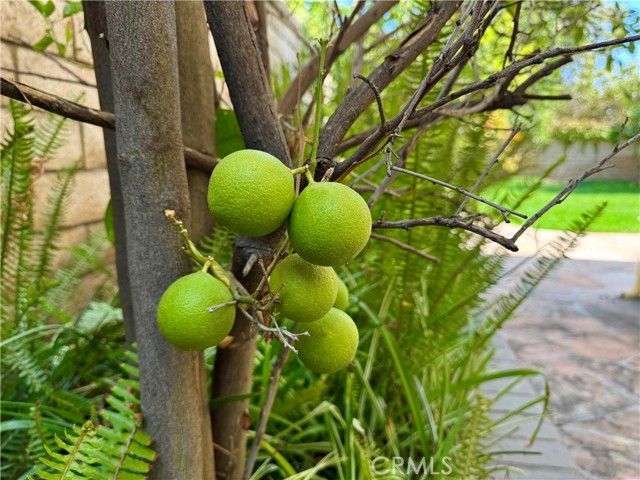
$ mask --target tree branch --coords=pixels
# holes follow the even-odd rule
[[[509,76],[527,67],[542,63],[547,59],[559,56],[566,56],[575,54],[623,44],[640,40],[640,34],[627,37],[589,44],[577,47],[559,48],[540,53],[520,61],[513,63],[506,68],[466,87],[440,98],[430,105],[416,110],[410,115],[404,128],[412,128],[420,124],[420,119],[429,116],[429,121],[436,122],[445,117],[436,118],[432,116],[440,111],[441,107],[457,99],[474,92],[485,89],[494,85],[501,79]],[[367,130],[338,145],[336,152],[351,148],[359,143],[360,147],[349,158],[337,164],[333,176],[333,180],[342,179],[353,170],[370,158],[370,154],[382,141],[399,126],[403,116],[402,112],[386,122],[388,127],[384,130],[377,128]],[[487,106],[485,111],[500,108],[506,108],[525,103],[527,99],[513,94],[506,94],[495,99],[495,101]],[[535,76],[541,78],[545,76],[536,72]],[[565,99],[564,95],[559,97],[555,100]]]
[[[438,258],[427,253],[410,245],[400,241],[394,238],[374,233],[371,233],[370,237],[377,240],[386,242],[398,247],[404,250],[419,256],[428,260],[436,264],[440,264],[440,260]]]
[[[291,165],[287,144],[277,115],[274,98],[260,56],[260,50],[251,25],[245,2],[205,1],[205,9],[208,23],[213,36],[241,132],[247,148],[262,150],[275,156],[286,165]],[[228,348],[217,350],[212,381],[212,398],[217,398],[245,394],[251,391],[257,336],[257,329],[240,312],[231,332],[235,340]],[[248,399],[218,405],[213,412],[214,440],[233,453],[229,456],[216,453],[216,468],[229,480],[241,479],[245,465],[246,447],[246,420],[248,413]],[[247,291],[254,291],[262,282],[263,272],[258,268],[252,268],[246,277],[242,277],[242,271],[249,258],[255,253],[264,264],[269,264],[276,253],[284,229],[280,229],[266,237],[251,238],[236,236],[231,269],[235,277],[241,280]]]
[[[640,139],[640,132],[622,144],[617,144],[610,153],[601,160],[593,167],[583,173],[580,177],[570,180],[564,189],[560,192],[549,202],[542,208],[528,219],[516,233],[512,236],[511,241],[514,242],[531,226],[551,208],[561,203],[587,178],[605,169],[605,164],[623,150],[639,139]]]
[[[475,192],[481,183],[488,174],[489,172],[498,161],[500,156],[503,152],[520,130],[520,126],[516,126],[512,131],[508,138],[507,138],[498,151],[477,180],[471,189],[471,193],[475,193]],[[470,197],[466,196],[455,213],[456,217],[461,213]]]
[[[331,67],[332,62],[352,44],[357,41],[368,32],[372,25],[376,23],[384,14],[400,1],[396,0],[389,1],[385,0],[376,2],[356,21],[344,32],[340,41],[336,38],[331,41],[327,51],[327,60],[325,63],[325,68]],[[293,81],[285,93],[278,107],[278,113],[285,116],[292,114],[299,96],[308,90],[318,75],[320,58],[318,54],[307,63],[301,71],[298,80]]]
[[[459,8],[462,2],[457,0],[447,2],[435,3],[428,13],[425,21],[392,53],[367,77],[382,92],[388,85],[414,61],[416,57],[435,41],[442,28]],[[320,143],[318,155],[322,157],[333,158],[341,141],[348,130],[369,104],[375,100],[375,96],[367,84],[360,84],[352,89],[330,117],[320,135]],[[337,177],[338,168],[333,178]]]
[[[390,221],[378,220],[372,224],[372,229],[399,229],[410,230],[415,227],[424,226],[443,226],[451,229],[456,228],[460,228],[479,235],[503,246],[509,250],[516,252],[518,248],[513,240],[507,238],[485,227],[474,224],[469,220],[461,217],[445,217],[440,216],[434,217],[415,219],[410,219],[395,221]]]
[[[94,109],[63,99],[63,98],[5,78],[0,78],[0,94],[59,115],[75,120],[115,131],[115,117],[114,113]],[[188,167],[208,172],[212,171],[218,160],[206,154],[184,145],[184,157]]]

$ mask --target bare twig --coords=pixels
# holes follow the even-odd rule
[[[622,144],[617,143],[611,152],[593,167],[583,173],[580,177],[570,180],[564,189],[560,192],[549,202],[542,208],[528,219],[516,233],[509,239],[514,242],[533,224],[549,210],[553,207],[561,203],[587,178],[606,169],[605,164],[621,151],[639,139],[640,139],[640,132]]]
[[[3,66],[3,70],[9,72],[19,75],[30,76],[41,78],[46,80],[50,80],[58,82],[65,83],[78,84],[93,88],[96,88],[97,85],[86,82],[82,82],[77,79],[70,79],[61,77],[53,76],[35,72],[18,70],[12,68],[4,67]]]
[[[224,302],[224,303],[212,306],[207,308],[207,312],[213,313],[223,308],[236,305],[238,303],[237,299],[232,301]]]
[[[115,130],[115,117],[113,113],[94,109],[66,100],[61,97],[53,95],[12,80],[1,78],[0,93],[5,96],[43,109],[50,112],[85,123],[91,124],[111,130]],[[184,145],[184,155],[187,166],[196,169],[207,172],[211,172],[217,163],[216,159],[207,154]]]
[[[6,37],[2,36],[0,40],[5,43],[25,48],[41,54],[55,63],[61,68],[77,78],[78,78],[79,82],[85,81],[74,72],[60,62],[64,61],[77,66],[87,69],[93,69],[93,63],[83,61],[76,58],[71,58],[47,51],[41,51],[36,49],[29,43],[19,38],[13,37]]]
[[[255,264],[259,259],[259,257],[256,253],[252,253],[249,257],[243,268],[242,273],[242,274],[245,278],[249,273]]]
[[[535,83],[545,77],[549,75],[559,68],[567,64],[572,62],[573,58],[569,55],[567,55],[553,62],[548,63],[541,68],[524,81],[513,93],[517,95],[522,94]]]
[[[419,178],[455,191],[494,208],[502,213],[505,218],[507,213],[526,219],[528,217],[523,214],[500,205],[467,191],[460,187],[455,186],[437,179],[402,168],[393,165],[389,168],[392,170],[401,172]]]
[[[513,63],[506,68],[487,77],[480,82],[476,82],[441,99],[426,107],[416,110],[415,116],[420,116],[425,115],[446,104],[456,99],[479,90],[487,88],[493,85],[500,79],[514,72],[530,66],[543,63],[547,59],[562,56],[566,56],[575,54],[638,41],[640,40],[640,34],[627,37],[589,44],[577,47],[560,48],[560,47],[544,52],[538,54],[526,59]]]
[[[440,260],[436,257],[429,254],[421,250],[394,238],[374,233],[371,233],[371,238],[389,243],[400,248],[404,250],[412,253],[428,260],[436,264],[440,264]]]
[[[503,152],[520,130],[520,126],[519,125],[514,128],[509,136],[502,145],[496,154],[487,166],[475,183],[472,188],[470,192],[474,193],[492,168],[497,163],[500,156]],[[461,213],[465,206],[468,201],[469,197],[466,195],[454,215],[457,216]]]
[[[457,91],[440,98],[428,106],[416,109],[408,118],[405,127],[419,125],[419,119],[428,116],[430,122],[441,120],[433,117],[434,111],[451,102],[474,92],[488,88],[494,85],[500,80],[516,73],[527,67],[543,63],[547,59],[562,56],[566,57],[573,54],[596,50],[627,43],[640,41],[640,34],[627,37],[589,44],[577,47],[557,48],[528,57],[520,61],[514,62],[504,69]],[[386,132],[376,128],[367,131],[368,135],[360,141],[360,147],[348,158],[337,165],[334,175],[334,179],[342,179],[352,170],[366,161],[384,138],[390,134],[395,134],[406,112],[404,110],[393,118],[388,120]],[[506,108],[526,102],[526,99],[511,94],[505,98],[501,97],[486,109]],[[544,68],[532,75],[537,81],[544,76],[541,72],[548,72]],[[558,68],[559,62],[552,62],[553,68]],[[364,134],[358,134],[358,141],[362,138]],[[561,59],[560,63],[566,63],[567,59]]]
[[[460,217],[439,217],[433,217],[392,221],[378,220],[372,224],[372,228],[377,229],[401,229],[410,230],[413,228],[421,226],[443,226],[451,229],[460,228],[479,235],[503,246],[509,250],[516,252],[518,249],[513,240],[505,237],[488,228],[472,223],[471,220]]]
[[[516,41],[517,36],[519,32],[519,22],[521,11],[522,1],[518,1],[516,5],[516,10],[513,17],[513,28],[510,43],[504,57],[503,68],[506,66],[507,61],[512,61],[514,48]]]
[[[373,82],[366,77],[360,74],[354,74],[352,78],[358,78],[364,82],[370,87],[374,94],[377,105],[380,118],[380,128],[384,130],[386,123],[386,117],[380,93],[378,89]]]
[[[398,0],[391,1],[380,1],[376,2],[356,21],[342,34],[341,40],[337,43],[337,38],[332,40],[327,51],[327,55],[331,62],[333,61],[351,45],[368,32],[371,26],[376,22],[389,10],[398,3]],[[299,84],[293,83],[284,94],[278,108],[278,113],[285,115],[290,114],[293,110],[298,97],[298,91],[306,92],[311,85],[316,77],[320,66],[319,53],[305,65],[300,74]],[[325,68],[329,68],[332,63],[325,63]]]

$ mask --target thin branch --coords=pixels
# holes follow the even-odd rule
[[[537,54],[517,62],[513,63],[506,68],[487,77],[483,80],[472,84],[437,100],[429,106],[417,109],[410,116],[405,127],[419,124],[418,119],[431,115],[438,109],[452,101],[477,91],[485,89],[494,85],[501,79],[509,76],[527,67],[543,63],[546,59],[600,49],[632,42],[640,41],[640,34],[627,37],[589,44],[577,47],[563,48],[557,48]],[[360,142],[360,147],[348,158],[337,165],[334,175],[334,179],[342,179],[351,171],[366,161],[370,154],[386,136],[393,132],[397,133],[397,128],[404,116],[404,111],[387,121],[387,130],[372,129],[368,131],[369,135]],[[487,109],[504,108],[504,104],[514,106],[518,100],[523,102],[527,100],[512,96],[502,103],[499,98],[494,105],[490,105]],[[359,139],[364,134],[358,134]]]
[[[503,246],[509,250],[516,252],[518,249],[513,240],[505,237],[485,227],[473,223],[468,219],[460,217],[439,217],[434,217],[393,221],[378,220],[372,224],[372,229],[399,229],[410,230],[415,227],[424,226],[443,226],[451,229],[460,228],[479,235]]]
[[[513,59],[513,52],[516,41],[517,36],[519,32],[519,22],[521,11],[522,1],[518,1],[516,5],[516,10],[513,17],[513,28],[510,43],[504,57],[503,68],[506,66],[507,60],[512,61]]]
[[[432,262],[436,264],[440,264],[440,260],[438,258],[427,253],[410,245],[391,237],[386,236],[374,233],[371,233],[370,237],[377,240],[386,242],[419,256]]]
[[[606,169],[605,164],[620,152],[639,139],[640,139],[640,132],[622,144],[617,144],[609,154],[601,160],[593,167],[583,173],[580,177],[570,180],[564,189],[560,192],[549,202],[542,208],[528,219],[516,233],[512,236],[511,241],[514,242],[535,222],[553,207],[561,203],[587,178]]]
[[[475,192],[483,180],[485,179],[489,172],[498,161],[500,156],[513,139],[520,131],[520,127],[518,124],[511,132],[509,136],[502,145],[496,154],[487,166],[475,183],[471,189],[471,193],[475,193]],[[469,197],[466,196],[460,205],[455,213],[455,216],[459,216],[468,201]]]
[[[90,108],[48,93],[9,79],[0,78],[0,94],[62,116],[111,130],[115,130],[115,117],[113,113]],[[184,157],[188,167],[207,172],[211,172],[219,161],[207,154],[184,145]]]
[[[385,13],[398,3],[398,0],[391,1],[380,1],[376,2],[356,21],[343,33],[341,40],[337,43],[337,38],[332,40],[327,51],[327,56],[332,62],[352,44],[357,41],[364,35],[368,33],[372,25],[376,23]],[[316,77],[320,66],[319,53],[305,65],[300,74],[300,85],[293,81],[283,96],[278,108],[278,113],[286,116],[293,112],[298,96],[298,91],[306,92],[311,85]],[[329,68],[332,63],[326,63],[324,68]],[[337,51],[334,55],[334,50]]]
[[[500,205],[467,191],[460,187],[455,186],[437,179],[402,168],[393,165],[389,167],[392,170],[401,172],[430,182],[435,184],[455,191],[494,208],[495,209],[500,211],[504,216],[508,213],[519,217],[525,219],[528,217],[523,214]]]
[[[261,442],[264,436],[276,396],[278,388],[278,384],[282,370],[290,354],[291,349],[283,348],[274,365],[273,366],[266,395],[265,401],[261,410],[254,438],[248,457],[243,476],[243,480],[248,480],[251,476],[257,457]]]
[[[513,63],[506,68],[487,77],[480,82],[476,82],[441,99],[426,107],[416,110],[415,115],[417,117],[425,115],[446,104],[456,99],[479,90],[487,88],[493,85],[500,79],[516,71],[519,71],[526,67],[543,63],[547,59],[562,56],[570,55],[638,41],[640,40],[640,34],[627,37],[589,44],[577,47],[560,48],[560,47],[541,53],[529,58]]]
[[[572,99],[572,96],[570,94],[552,95],[545,95],[527,94],[523,94],[521,98],[528,100],[550,100],[555,101],[562,100],[567,101]]]
[[[80,82],[85,81],[66,66],[62,64],[62,60],[77,66],[88,69],[92,69],[95,67],[92,63],[79,60],[75,58],[71,58],[47,51],[36,50],[31,44],[19,38],[13,37],[6,37],[2,36],[0,40],[5,43],[28,49],[41,54],[57,64],[58,66],[72,75],[77,77]]]
[[[380,63],[368,77],[370,81],[374,83],[381,92],[416,59],[426,49],[436,41],[443,27],[458,10],[463,2],[459,0],[435,3],[426,16],[426,20],[419,26],[391,53]],[[319,156],[333,158],[338,146],[355,121],[376,97],[366,83],[356,86],[349,91],[344,99],[327,121],[320,137]],[[372,145],[370,150],[361,155],[360,160],[373,150]],[[388,132],[380,130],[382,137]]]
[[[567,55],[553,62],[547,64],[533,74],[518,87],[514,92],[516,95],[520,94],[524,94],[526,90],[532,86],[536,82],[549,75],[559,68],[573,61],[571,56]]]
[[[373,92],[375,96],[375,98],[377,105],[380,118],[380,124],[381,124],[380,128],[384,129],[386,122],[386,117],[380,93],[378,89],[373,82],[366,77],[360,74],[354,74],[353,77],[361,80],[368,85]]]
[[[13,73],[18,75],[31,76],[53,81],[64,83],[68,83],[85,86],[93,88],[97,88],[95,84],[93,84],[75,79],[71,79],[60,77],[43,74],[35,72],[24,71],[6,67],[3,67],[3,70],[8,72]]]

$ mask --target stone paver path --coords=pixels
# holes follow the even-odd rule
[[[501,334],[515,354],[520,367],[533,367],[544,371],[551,389],[550,410],[552,422],[557,428],[561,442],[566,446],[582,477],[588,479],[640,479],[640,300],[622,300],[619,294],[632,288],[637,276],[637,252],[640,246],[640,237],[636,235],[609,236],[590,238],[585,248],[578,247],[576,259],[568,259],[526,299]],[[561,467],[562,455],[551,443],[552,451],[538,458],[534,474],[523,478],[537,479],[576,478],[570,464]],[[542,434],[532,449],[545,450],[545,439]],[[542,382],[534,379],[531,386],[538,394],[542,388]],[[551,468],[546,472],[540,469],[544,457]],[[506,290],[511,282],[507,278],[497,288]],[[508,260],[514,266],[524,258],[520,257]]]

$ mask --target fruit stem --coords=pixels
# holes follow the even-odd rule
[[[316,85],[316,105],[315,114],[314,137],[310,162],[309,167],[312,179],[314,177],[317,163],[317,153],[319,141],[320,124],[321,120],[323,99],[322,98],[322,85],[325,74],[325,59],[328,42],[328,39],[316,39],[320,45],[320,56],[318,77]]]
[[[305,172],[305,176],[308,182],[308,184],[312,184],[315,183],[314,175],[313,175],[309,169],[308,168]]]
[[[236,302],[239,303],[254,305],[258,302],[256,300],[254,297],[245,295],[243,296],[236,296],[235,299]]]
[[[309,168],[308,165],[303,165],[303,166],[293,169],[291,169],[291,173],[294,175],[305,173],[305,175]]]
[[[174,223],[178,227],[183,238],[187,254],[198,264],[203,266],[202,271],[210,270],[213,276],[222,282],[229,288],[232,285],[230,281],[221,265],[215,261],[213,257],[207,256],[201,253],[189,237],[188,232],[182,221],[176,218],[174,210],[165,210],[165,216]]]

